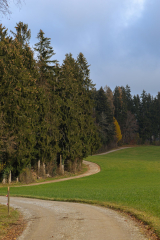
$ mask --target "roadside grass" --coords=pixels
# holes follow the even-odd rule
[[[20,216],[18,211],[17,211],[12,208],[10,208],[10,215],[8,215],[8,207],[4,205],[1,205],[0,203],[0,239],[3,239],[5,235],[6,236],[8,232],[11,228],[12,227],[16,224]]]
[[[22,187],[17,188],[11,187],[11,196],[21,196],[55,200],[85,202],[99,205],[121,210],[125,212],[129,213],[145,223],[160,237],[160,146],[143,146],[139,147],[125,149],[105,155],[90,156],[86,159],[89,161],[95,162],[100,165],[101,169],[100,173],[90,176],[78,179],[65,181],[66,182],[51,183],[43,185]],[[8,190],[4,187],[0,189],[0,195],[5,195]]]

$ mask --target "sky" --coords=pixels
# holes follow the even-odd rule
[[[15,32],[16,23],[20,21],[28,25],[28,28],[31,29],[31,36],[30,45],[33,49],[34,44],[38,42],[37,35],[41,28],[45,34],[45,37],[51,38],[51,44],[56,54],[54,57],[61,65],[65,58],[65,54],[71,53],[76,60],[79,53],[82,52],[90,66],[90,77],[98,90],[102,85],[103,89],[107,84],[113,92],[116,86],[124,86],[129,85],[132,95],[141,94],[143,90],[155,97],[160,91],[160,13],[159,15],[160,4],[160,0],[44,0],[22,0],[19,6],[16,5],[16,0],[9,0],[11,13],[7,16],[0,16],[0,21],[7,29]]]

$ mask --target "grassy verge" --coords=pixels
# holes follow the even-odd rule
[[[160,237],[160,162],[160,147],[152,146],[145,147],[130,148],[111,153],[107,155],[93,156],[88,157],[87,160],[95,162],[101,166],[101,172],[97,174],[79,179],[71,180],[65,182],[53,183],[43,185],[15,188],[11,188],[11,195],[31,197],[35,197],[43,199],[73,201],[93,203],[121,210],[135,216],[137,219],[141,220],[145,223]],[[6,194],[6,188],[0,188],[0,194],[2,195]]]
[[[7,239],[13,240],[11,239],[16,239],[17,236],[22,232],[24,227],[24,223],[19,212],[16,210],[12,208],[10,208],[10,215],[8,215],[8,207],[4,205],[0,205],[0,239],[4,239],[3,240]]]

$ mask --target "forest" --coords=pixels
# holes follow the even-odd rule
[[[51,39],[46,37],[44,32],[40,29],[34,49],[30,47],[31,32],[27,24],[20,22],[15,26],[15,31],[8,35],[8,31],[4,26],[0,25],[0,180],[5,179],[12,170],[12,179],[19,177],[21,173],[28,169],[37,168],[39,162],[45,167],[45,171],[51,176],[55,175],[59,166],[63,166],[65,171],[74,172],[81,168],[82,160],[89,155],[105,151],[118,145],[149,144],[160,145],[160,91],[155,98],[143,90],[141,95],[131,95],[131,91],[129,86],[116,86],[113,92],[107,84],[104,88],[97,90],[90,77],[90,67],[83,53],[79,53],[75,60],[71,53],[66,54],[62,64],[60,65],[57,59],[53,60],[55,53],[51,44]]]

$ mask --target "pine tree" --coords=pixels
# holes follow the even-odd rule
[[[81,163],[82,159],[95,150],[96,147],[99,143],[99,141],[94,120],[92,117],[92,111],[93,107],[92,102],[90,95],[91,80],[89,80],[89,75],[87,75],[86,67],[87,63],[84,57],[79,64],[79,57],[76,61],[71,54],[66,54],[66,57],[62,64],[60,77],[58,81],[59,81],[59,88],[55,91],[59,92],[60,101],[60,124],[59,128],[61,136],[59,143],[60,149],[61,149],[60,153],[63,157],[65,164],[71,164],[74,166]],[[83,73],[83,69],[85,69],[85,74]],[[97,145],[95,144],[97,140]]]
[[[15,34],[12,30],[11,32],[15,38],[16,39],[17,39],[19,43],[20,43],[23,48],[26,44],[29,45],[29,41],[31,37],[31,32],[30,28],[28,31],[28,25],[23,23],[23,22],[20,21],[15,28],[16,29],[16,33]]]
[[[154,108],[156,112],[156,113],[157,114],[152,116],[155,117],[156,116],[156,121],[157,125],[156,123],[157,129],[157,133],[156,131],[155,137],[158,141],[158,138],[160,143],[160,92],[158,92],[155,102],[155,107]]]
[[[7,30],[4,26],[3,28],[1,23],[0,25],[0,41],[3,41],[6,37],[7,39],[8,32],[7,34],[8,28]]]
[[[83,157],[89,156],[87,155],[91,153],[92,153],[99,148],[100,144],[100,140],[98,136],[97,128],[95,124],[95,119],[93,119],[93,114],[94,102],[92,98],[92,93],[94,90],[94,86],[95,86],[90,78],[90,72],[89,65],[86,59],[82,53],[79,53],[76,63],[78,64],[78,74],[77,81],[78,79],[79,97],[79,101],[80,107],[82,110],[82,117],[83,121],[81,121],[81,129],[82,135],[81,140],[85,147],[83,149]]]
[[[152,102],[151,95],[146,93],[143,89],[143,91],[141,95],[141,103],[140,110],[141,108],[140,115],[140,135],[144,143],[146,140],[150,142],[152,141],[152,120],[151,122],[152,116],[151,110],[152,106]]]
[[[113,115],[113,113],[111,109],[107,100],[107,97],[102,87],[95,93],[95,103],[96,117],[96,121],[99,127],[99,130],[102,143],[105,145],[112,141],[113,140],[114,132]]]
[[[125,88],[125,92],[127,107],[127,111],[131,112],[132,114],[133,112],[133,102],[130,88],[127,84]]]
[[[134,115],[135,114],[133,114],[129,111],[127,111],[127,117],[124,127],[123,139],[123,143],[128,144],[132,144],[136,143],[137,136],[138,130],[138,124],[136,119]]]
[[[114,115],[115,107],[113,102],[114,100],[113,93],[111,89],[109,89],[111,88],[106,85],[104,88],[105,93],[107,97],[107,101],[109,105],[113,115]]]
[[[65,161],[65,165],[69,161],[75,162],[74,161],[77,157],[81,155],[82,147],[80,141],[80,129],[78,123],[79,113],[81,112],[79,108],[78,101],[78,87],[77,80],[75,77],[75,67],[76,63],[71,54],[67,54],[65,59],[63,62],[61,69],[61,74],[59,80],[60,86],[59,84],[59,89],[57,89],[58,94],[59,92],[60,102],[60,124],[59,128],[60,134],[60,142],[59,140],[60,153]]]
[[[5,153],[3,153],[3,160],[6,164],[6,166],[10,166],[14,167],[15,174],[19,173],[24,167],[30,164],[33,156],[35,141],[34,127],[36,124],[37,115],[36,114],[37,107],[36,102],[37,90],[36,83],[36,79],[33,78],[30,73],[25,66],[24,56],[21,54],[22,50],[21,46],[17,40],[10,41],[10,39],[5,39],[0,42],[0,54],[2,57],[0,60],[1,72],[0,93],[1,111],[4,117],[5,125],[7,129],[8,135],[6,141],[14,140],[14,154],[6,149]]]
[[[120,126],[122,133],[123,136],[123,132],[124,130],[125,124],[127,117],[127,103],[125,89],[124,87],[116,87],[114,91],[114,101],[115,111],[114,116],[117,120]]]
[[[41,29],[37,36],[39,42],[35,44],[34,50],[38,52],[38,61],[37,61],[39,76],[37,79],[37,85],[43,90],[39,99],[39,123],[37,135],[37,144],[36,149],[39,149],[39,152],[37,153],[37,157],[44,162],[48,160],[55,159],[56,154],[58,150],[58,142],[59,138],[58,127],[59,123],[58,114],[58,105],[59,103],[57,94],[56,96],[55,87],[59,86],[56,80],[58,76],[59,67],[56,66],[57,61],[49,59],[55,54],[53,49],[50,45],[50,38],[44,38],[44,33]]]
[[[90,66],[87,61],[83,54],[80,52],[77,58],[77,61],[76,61],[78,65],[78,76],[81,82],[81,86],[86,90],[89,92],[89,90],[93,90],[93,89],[95,85],[96,84],[93,84],[90,78],[90,70],[89,68]]]
[[[44,33],[40,28],[39,34],[38,32],[37,38],[39,41],[39,42],[35,44],[35,46],[34,50],[38,52],[38,56],[37,54],[38,60],[38,64],[40,75],[40,83],[42,84],[47,83],[47,79],[51,76],[49,75],[54,72],[55,66],[53,66],[58,62],[55,60],[50,60],[53,55],[55,55],[53,48],[50,45],[50,38],[48,38],[44,37]],[[49,65],[51,64],[54,64],[54,65]]]

